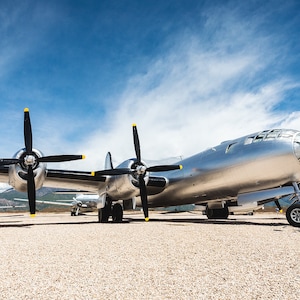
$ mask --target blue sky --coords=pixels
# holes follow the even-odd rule
[[[0,125],[2,140],[0,151],[2,157],[9,157],[23,146],[23,109],[29,106],[34,134],[34,146],[48,155],[66,153],[86,153],[86,161],[62,164],[57,167],[86,170],[102,169],[106,152],[111,150],[115,164],[133,155],[131,124],[137,122],[144,159],[155,160],[176,156],[188,156],[228,139],[272,127],[288,127],[300,130],[300,41],[299,37],[300,19],[300,1],[200,1],[193,0],[153,1],[11,1],[0,2]]]

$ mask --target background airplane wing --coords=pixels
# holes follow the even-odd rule
[[[43,204],[59,205],[64,206],[70,206],[68,207],[72,206],[72,203],[61,202],[55,201],[48,201],[40,200],[36,200],[36,203]],[[14,198],[14,201],[27,202],[28,204],[28,199],[22,198]]]
[[[27,206],[25,205],[2,205],[4,206],[0,206],[0,209],[13,209],[20,208],[24,208]],[[29,201],[27,200],[26,200],[27,202]]]

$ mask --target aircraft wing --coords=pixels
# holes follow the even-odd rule
[[[98,176],[96,177],[92,176],[90,172],[80,171],[61,170],[53,169],[48,169],[46,178],[43,185],[45,187],[60,188],[65,189],[69,189],[74,191],[74,193],[81,193],[86,192],[97,194],[99,187],[104,186],[104,183],[107,177],[103,176]],[[8,172],[9,168],[5,166],[0,166],[0,182],[8,183]]]
[[[43,185],[45,187],[50,187],[67,189],[71,189],[77,192],[88,192],[97,194],[98,190],[99,190],[99,186],[104,185],[106,178],[105,176],[100,177],[96,177],[92,176],[90,172],[77,171],[61,170],[51,170],[51,169],[47,171],[47,176]]]

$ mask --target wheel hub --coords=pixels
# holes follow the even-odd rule
[[[295,222],[300,223],[300,208],[297,208],[293,209],[290,215],[291,215],[291,219]]]

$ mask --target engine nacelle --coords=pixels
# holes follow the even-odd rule
[[[17,163],[9,166],[9,184],[15,189],[20,192],[27,192],[27,166],[23,163]],[[35,186],[36,190],[42,187],[43,184],[46,177],[47,171],[45,163],[39,163],[36,159],[33,165],[33,169],[35,182]],[[13,157],[23,161],[26,154],[26,149],[22,149],[16,153]],[[34,149],[33,148],[32,153],[33,158],[37,158],[42,157],[42,153],[38,150]]]
[[[112,200],[121,200],[134,198],[134,197],[139,195],[140,193],[138,179],[138,177],[133,174],[127,174],[129,175],[115,176],[111,176],[108,180],[107,182],[106,193]],[[120,165],[119,164],[118,168],[124,168],[135,169],[131,167],[135,164],[135,159],[131,159],[124,162]],[[144,178],[146,186],[147,185],[149,178],[146,173],[146,175]]]

